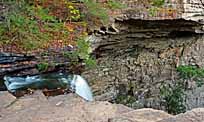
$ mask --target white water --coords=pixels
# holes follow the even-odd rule
[[[69,76],[61,73],[57,74],[39,75],[35,76],[19,77],[11,77],[5,76],[4,78],[5,82],[4,82],[7,88],[10,92],[14,92],[17,90],[23,89],[24,88],[28,88],[34,86],[35,86],[37,90],[38,87],[43,87],[44,84],[47,83],[48,85],[52,83],[53,79],[54,80],[60,83],[57,84],[60,85],[61,85],[62,82],[64,84],[68,87],[66,88],[71,88],[71,90],[75,92],[75,93],[83,98],[88,101],[93,101],[93,97],[92,92],[86,80],[79,75],[72,75],[74,76],[70,78]],[[48,81],[50,81],[51,82],[46,82]]]

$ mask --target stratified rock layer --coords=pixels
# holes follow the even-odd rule
[[[93,90],[98,99],[103,100],[115,100],[118,94],[129,95],[133,96],[138,101],[132,107],[138,108],[145,107],[150,107],[162,109],[165,109],[161,102],[160,93],[160,89],[163,84],[173,84],[178,81],[181,80],[176,69],[179,65],[193,65],[199,67],[203,67],[204,65],[203,61],[204,57],[204,39],[203,33],[204,21],[204,9],[202,1],[198,0],[181,0],[165,1],[163,5],[159,6],[153,6],[150,1],[146,0],[141,1],[139,0],[120,1],[128,6],[121,10],[112,11],[112,24],[109,26],[102,27],[90,36],[90,41],[97,57],[98,67],[97,69],[87,71],[82,74],[91,82]],[[193,90],[187,98],[186,109],[191,109],[197,107],[203,107],[203,103],[192,100],[196,99],[201,102],[203,97],[202,90],[194,92]],[[196,81],[194,81],[186,81],[189,86],[186,87],[196,89],[193,85]],[[151,12],[155,7],[156,9],[152,15]],[[190,101],[194,101],[192,105]]]

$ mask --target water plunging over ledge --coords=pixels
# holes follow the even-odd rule
[[[93,101],[92,91],[91,90],[86,80],[79,75],[69,75],[62,73],[50,73],[48,74],[43,74],[39,75],[22,77],[12,76],[5,76],[4,78],[5,82],[4,82],[9,92],[14,93],[22,90],[33,89],[59,89],[59,88],[63,89],[67,89],[74,92],[83,98],[88,101]]]

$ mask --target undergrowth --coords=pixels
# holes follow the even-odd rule
[[[151,4],[156,7],[162,7],[164,5],[165,1],[166,0],[151,0]]]
[[[162,85],[161,89],[160,90],[161,99],[163,100],[163,103],[165,107],[167,112],[171,114],[177,114],[182,113],[186,111],[186,108],[184,104],[185,100],[185,91],[183,83],[184,82],[178,81],[174,84],[168,84]]]
[[[120,9],[128,7],[126,5],[114,0],[108,0],[107,3],[108,7],[112,9]]]
[[[154,16],[156,16],[156,14],[160,8],[163,8],[161,7],[165,4],[165,0],[151,0],[150,5],[151,3],[151,7],[148,9],[149,15],[153,17]]]
[[[197,85],[197,87],[201,87],[204,83],[204,70],[203,68],[199,68],[195,66],[180,66],[177,68],[177,72],[178,71],[181,78],[185,80],[188,79],[194,81],[195,81],[195,82]]]
[[[84,40],[83,38],[79,39],[77,41],[77,50],[75,50],[68,52],[64,52],[64,56],[65,56],[71,60],[72,60],[72,62],[74,65],[81,60],[83,60],[85,65],[86,65],[87,68],[95,68],[96,66],[96,61],[94,57],[92,55],[91,57],[92,50],[90,46],[90,42],[88,40]]]
[[[40,6],[35,7],[33,3],[31,5],[22,0],[21,2],[11,1],[7,4],[10,4],[9,8],[10,9],[5,12],[4,13],[5,20],[0,24],[1,31],[0,32],[0,38],[1,44],[14,44],[18,46],[20,48],[24,50],[33,50],[46,47],[52,39],[60,39],[65,40],[68,36],[68,32],[65,28],[63,22],[58,21],[58,20],[55,16],[49,15],[49,10]],[[62,36],[57,36],[59,35],[64,35]]]
[[[199,68],[195,66],[191,66],[187,65],[185,66],[181,66],[177,67],[177,72],[178,72],[181,79],[174,84],[168,84],[162,85],[161,90],[160,88],[160,93],[164,103],[164,105],[168,112],[172,114],[177,114],[182,113],[186,111],[185,102],[185,95],[186,97],[185,91],[189,89],[185,87],[187,86],[186,85],[185,81],[195,82],[197,86],[198,87],[199,87],[203,86],[204,82],[204,70],[203,68]]]
[[[118,95],[114,102],[118,104],[122,104],[128,106],[128,107],[132,107],[132,108],[136,107],[137,100],[136,97],[135,97],[131,95]]]
[[[103,24],[107,23],[109,18],[108,11],[107,9],[103,7],[100,3],[98,3],[93,0],[85,0],[82,2],[84,2],[86,9],[85,15],[83,15],[87,18],[85,19],[91,21],[96,21],[95,24],[97,21],[101,21],[98,23],[102,22]]]
[[[93,21],[95,24],[100,23],[107,23],[109,18],[108,9],[104,7],[101,3],[99,3],[94,0],[83,0],[80,2],[71,2],[63,0],[57,0],[59,1],[51,0],[42,0],[38,1],[34,0],[11,0],[7,1],[1,1],[3,4],[8,5],[8,9],[3,13],[4,20],[0,22],[0,46],[5,47],[11,44],[15,49],[15,50],[19,49],[21,51],[32,51],[41,49],[45,50],[52,45],[59,45],[54,43],[54,40],[61,40],[64,46],[72,44],[71,45],[78,48],[69,54],[74,59],[83,60],[85,64],[89,67],[96,64],[93,57],[91,55],[91,50],[90,45],[85,39],[87,35],[87,28],[91,26],[89,21]],[[108,5],[113,8],[117,8],[122,6],[113,0],[109,0]],[[38,65],[39,70],[43,70],[46,66],[42,64]]]
[[[37,67],[38,71],[43,72],[41,71],[46,71],[48,69],[49,65],[47,62],[42,62],[38,64],[37,63]]]

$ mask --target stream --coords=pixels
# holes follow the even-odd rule
[[[5,90],[5,85],[7,89],[10,92],[15,94],[17,92],[26,90],[31,89],[35,90],[38,89],[46,89],[50,90],[55,89],[67,89],[67,90],[75,93],[84,99],[88,101],[93,101],[93,97],[92,92],[86,80],[79,75],[72,75],[64,73],[60,73],[54,72],[55,73],[50,73],[37,75],[31,76],[8,76],[4,76],[4,86],[1,82],[1,90]]]

